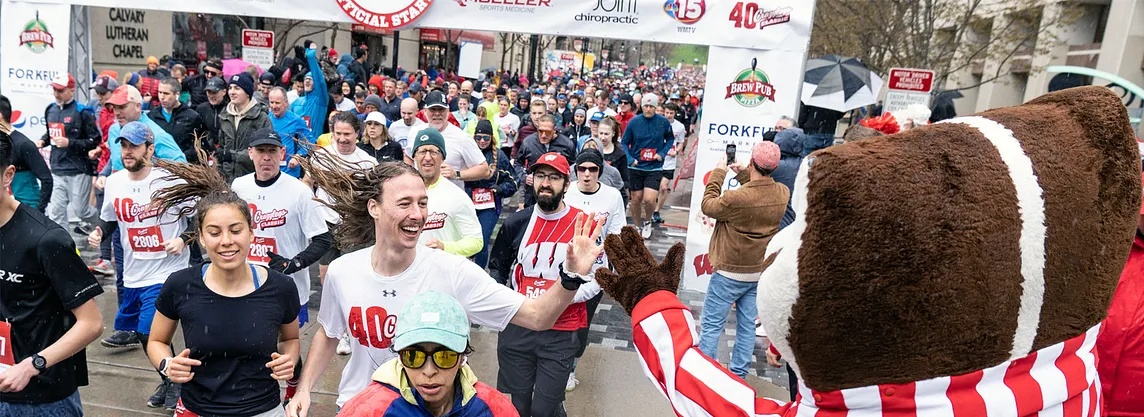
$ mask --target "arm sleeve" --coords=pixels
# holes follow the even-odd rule
[[[303,233],[311,240],[308,246],[301,252],[293,257],[301,262],[304,267],[318,261],[333,245],[333,240],[319,203],[315,201],[313,193],[306,187],[301,193],[300,212],[301,225]]]
[[[710,177],[706,185],[702,199],[701,206],[702,213],[717,220],[727,220],[731,210],[729,202],[721,194],[721,189],[727,171],[724,169],[716,169],[711,172]]]
[[[599,294],[601,289],[597,281],[593,279],[585,284],[581,285],[574,296],[572,303],[578,303],[585,302]]]
[[[483,248],[483,233],[471,200],[466,196],[462,197],[463,193],[457,195],[458,202],[457,209],[454,214],[457,229],[462,237],[458,240],[450,242],[444,242],[446,252],[462,256],[467,258],[474,255]]]
[[[685,417],[714,415],[719,416],[741,416],[780,417],[792,414],[794,403],[784,403],[770,399],[757,397],[753,388],[713,360],[703,355],[696,346],[693,336],[697,334],[692,314],[678,299],[675,294],[665,291],[659,291],[646,297],[637,304],[632,314],[633,339],[646,375],[657,389],[668,399],[677,415]]]
[[[328,97],[327,84],[323,82],[326,78],[316,57],[317,50],[306,50],[306,56],[311,75],[314,81],[314,86],[310,93],[307,94],[307,99],[313,98],[317,98],[321,104],[318,106],[324,110],[328,103]]]
[[[66,309],[73,310],[103,292],[103,290],[78,254],[75,244],[66,231],[61,228],[52,228],[40,237],[36,250],[42,270],[46,272],[54,290]]]
[[[294,256],[294,259],[298,261],[302,267],[307,267],[320,259],[333,245],[333,240],[330,232],[328,231],[312,237],[308,246],[301,252]]]

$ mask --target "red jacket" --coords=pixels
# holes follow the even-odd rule
[[[1110,306],[1108,316],[1104,323],[1096,344],[1098,356],[1098,369],[1105,401],[1105,411],[1102,415],[1115,416],[1144,417],[1144,238],[1137,234],[1132,248]]]

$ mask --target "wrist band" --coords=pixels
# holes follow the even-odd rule
[[[566,264],[562,264],[560,268],[561,285],[566,289],[570,291],[577,291],[583,283],[587,283],[590,279],[582,275],[572,272],[567,269]]]

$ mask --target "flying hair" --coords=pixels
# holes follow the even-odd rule
[[[201,146],[202,137],[196,135],[194,144],[200,163],[173,162],[160,159],[156,159],[156,166],[171,173],[161,179],[168,181],[182,180],[183,183],[176,184],[154,192],[151,198],[159,205],[160,213],[166,213],[175,208],[178,218],[194,215],[194,222],[201,228],[207,212],[216,206],[227,205],[234,207],[243,215],[249,226],[252,219],[248,203],[231,190],[226,180],[217,169],[206,164],[209,158]]]

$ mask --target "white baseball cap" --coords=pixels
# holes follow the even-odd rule
[[[375,111],[369,113],[366,118],[364,122],[374,122],[379,123],[383,125],[387,125],[387,120],[383,114],[379,112]]]

